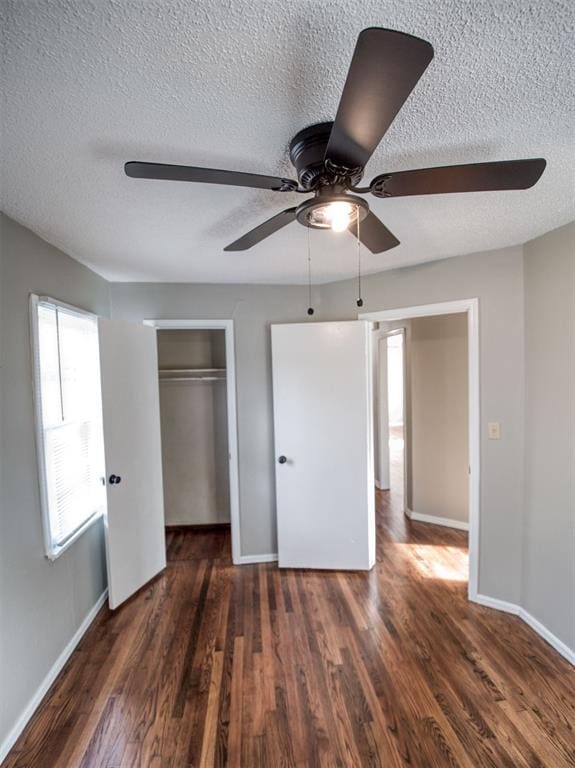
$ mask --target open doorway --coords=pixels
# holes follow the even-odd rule
[[[406,329],[402,324],[375,323],[372,332],[372,355],[374,367],[374,461],[376,524],[376,550],[378,562],[382,562],[389,553],[388,544],[392,541],[409,541],[408,522],[405,517],[407,492],[406,449],[406,356]]]
[[[388,443],[389,461],[389,489],[392,496],[396,497],[399,503],[405,506],[405,484],[406,480],[405,459],[405,329],[401,329],[390,332],[383,338],[386,346],[387,386]]]
[[[374,389],[374,440],[375,482],[377,489],[389,491],[396,504],[404,508],[405,486],[405,401],[405,330],[402,326],[389,331],[384,324],[374,326],[372,350],[375,368]]]
[[[375,363],[375,468],[377,505],[386,531],[393,529],[396,537],[420,533],[437,546],[468,548],[467,533],[469,529],[469,568],[464,561],[470,599],[474,599],[477,588],[478,479],[479,437],[477,301],[467,300],[372,313],[359,318],[375,321],[373,350],[377,352]],[[412,528],[422,523],[425,528]]]
[[[233,562],[241,562],[239,551],[239,504],[233,320],[147,320],[146,324],[157,328],[157,339],[164,504],[169,559],[232,558]]]
[[[193,547],[200,555],[208,542],[211,550],[218,548],[221,557],[230,556],[230,503],[228,457],[225,331],[217,329],[160,329],[157,333],[164,501],[165,517],[169,551],[174,539],[187,548]],[[194,538],[180,536],[194,532]],[[211,535],[204,540],[201,536],[206,533]]]

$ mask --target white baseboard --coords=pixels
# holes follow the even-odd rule
[[[8,734],[0,746],[0,764],[4,760],[51,686],[93,621],[106,600],[108,592],[107,588],[100,596],[88,613],[75,633],[57,659]]]
[[[574,666],[575,666],[575,651],[570,648],[562,641],[558,638],[540,622],[523,608],[520,608],[519,617],[524,621],[538,634]]]
[[[234,564],[239,565],[244,565],[260,563],[276,562],[278,559],[278,553],[269,553],[271,554],[247,555],[241,556],[234,560]]]
[[[570,648],[524,608],[516,604],[479,594],[472,598],[473,602],[518,616],[521,619],[527,624],[543,639],[564,657],[568,661],[575,667],[575,651]]]
[[[421,522],[467,531],[469,530],[469,526],[468,522],[459,521],[448,518],[440,517],[418,513],[412,510],[406,508],[405,513],[412,521]]]
[[[478,594],[473,597],[470,597],[470,600],[484,606],[515,615],[519,615],[519,606],[515,604],[496,598],[480,594]]]
[[[389,485],[385,486],[378,480],[377,479],[374,481],[375,487],[379,490],[390,490],[390,486]]]

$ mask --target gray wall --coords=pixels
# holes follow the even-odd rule
[[[106,586],[103,528],[100,520],[53,563],[45,559],[37,472],[28,309],[28,297],[31,292],[49,295],[104,315],[109,313],[108,284],[92,272],[0,213],[0,363],[1,379],[0,402],[0,614],[1,618],[0,659],[0,744],[4,739],[46,675]]]
[[[225,355],[225,331],[205,329],[179,330],[163,329],[157,331],[158,351],[158,365],[160,369],[179,368],[225,368],[226,364]]]
[[[410,372],[410,392],[407,406],[411,438],[407,443],[410,451],[410,472],[408,478],[408,496],[411,500],[412,510],[420,514],[446,518],[461,522],[468,522],[468,447],[469,443],[468,416],[468,346],[466,313],[417,318],[409,320],[410,332],[407,347],[407,362]]]
[[[270,331],[270,323],[302,321],[307,318],[307,289],[303,286],[281,286],[117,283],[111,285],[112,313],[115,318],[138,321],[144,318],[234,319],[235,340],[239,459],[241,555],[267,554],[276,552],[275,483],[275,466],[273,436]]]
[[[526,244],[525,251],[526,456],[526,481],[524,542],[524,579],[522,603],[526,610],[571,648],[575,650],[575,222]]]
[[[372,311],[474,297],[479,297],[480,334],[481,452],[479,592],[518,604],[521,593],[521,534],[523,510],[524,368],[523,256],[521,247],[488,252],[379,273],[362,280],[364,306],[362,311]],[[322,319],[342,319],[357,317],[355,302],[356,288],[354,280],[325,285],[322,291]],[[502,440],[493,442],[487,439],[486,426],[488,420],[499,420],[502,424]]]

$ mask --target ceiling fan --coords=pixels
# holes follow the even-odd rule
[[[387,173],[376,176],[368,186],[359,187],[366,164],[432,59],[435,52],[429,42],[405,33],[379,28],[367,28],[360,32],[334,122],[311,125],[297,133],[290,143],[290,158],[297,172],[298,181],[279,177],[208,168],[141,162],[125,163],[125,174],[134,178],[220,184],[265,189],[278,193],[291,192],[314,194],[298,206],[287,208],[225,247],[224,251],[237,251],[249,249],[293,221],[312,228],[339,231],[350,230],[372,253],[380,253],[398,245],[399,241],[370,209],[366,200],[358,195],[368,193],[380,198],[462,192],[527,189],[538,181],[547,163],[541,158],[449,166]]]

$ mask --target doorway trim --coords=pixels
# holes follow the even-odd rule
[[[469,383],[468,387],[469,407],[469,566],[468,599],[477,603],[479,571],[480,490],[480,396],[479,367],[479,298],[458,300],[441,302],[425,305],[410,306],[359,314],[357,319],[374,322],[392,322],[428,316],[434,316],[447,314],[466,313],[468,321],[468,363]]]
[[[235,349],[234,336],[234,320],[228,319],[144,319],[143,323],[156,329],[187,330],[225,330],[226,366],[226,388],[228,435],[230,507],[232,562],[241,565],[244,561],[241,555],[239,484],[237,418]]]

